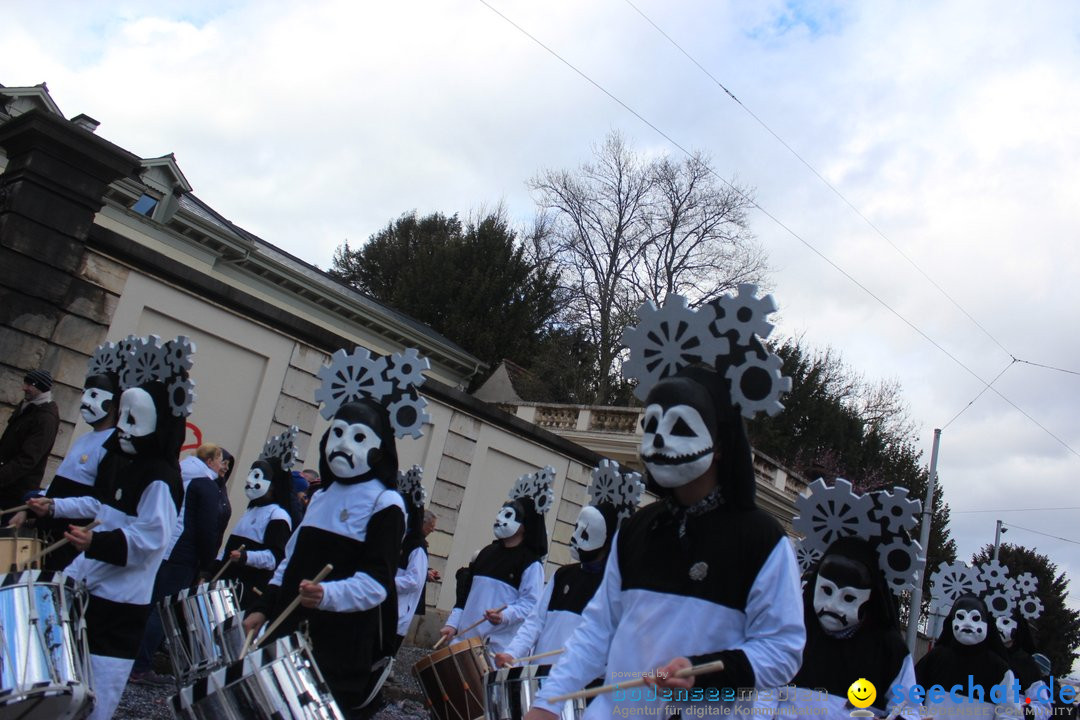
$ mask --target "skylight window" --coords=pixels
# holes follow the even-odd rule
[[[147,216],[151,214],[158,203],[158,200],[149,195],[144,193],[132,206],[132,210],[137,213]]]

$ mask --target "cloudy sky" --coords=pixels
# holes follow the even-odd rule
[[[1080,510],[1076,482],[1080,475],[1080,361],[1074,314],[1080,305],[1080,170],[1080,5],[1074,2],[831,2],[623,0],[320,2],[25,2],[8,0],[0,33],[0,84],[17,87],[44,82],[67,117],[83,112],[102,122],[98,134],[145,158],[173,152],[198,195],[240,226],[323,268],[341,241],[361,242],[405,210],[462,212],[503,201],[523,225],[535,208],[525,182],[541,168],[573,168],[609,130],[620,130],[642,151],[680,155],[680,149],[554,56],[563,58],[681,146],[706,151],[719,174],[753,186],[764,212],[752,215],[753,230],[769,252],[782,331],[837,350],[869,379],[896,378],[902,383],[928,459],[933,429],[944,426],[939,467],[962,557],[991,542],[996,518],[1015,525],[1006,538],[1043,551],[1075,579],[1080,573]],[[771,128],[866,217],[862,218],[775,138]],[[737,97],[738,104],[652,25],[649,19]],[[995,386],[958,417],[989,380],[1008,367]],[[1080,609],[1080,584],[1074,585],[1071,603]]]

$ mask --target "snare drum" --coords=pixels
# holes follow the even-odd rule
[[[551,670],[552,665],[535,665],[529,666],[502,668],[486,676],[486,720],[521,720],[532,706],[536,695]],[[587,702],[583,699],[565,701],[560,709],[559,716],[561,720],[580,720],[584,713]]]
[[[163,598],[158,607],[162,619],[170,662],[179,685],[186,685],[212,671],[234,662],[240,657],[245,641],[238,598],[233,581],[218,581],[211,584],[203,584],[189,590],[185,589],[175,596]]]
[[[248,653],[242,660],[199,679],[171,699],[176,717],[186,720],[343,720],[344,716],[333,699],[325,682],[314,661],[307,638],[300,632]]]
[[[0,718],[81,718],[90,712],[93,702],[93,693],[90,686],[89,653],[84,623],[86,600],[85,589],[70,578],[59,573],[30,570],[0,576]]]
[[[0,531],[0,572],[18,572],[26,562],[43,548],[43,541],[31,530],[25,530],[21,528],[3,527]]]
[[[427,707],[436,720],[471,720],[484,717],[483,677],[491,668],[486,656],[484,644],[481,638],[473,637],[436,651],[418,661],[413,668],[413,673],[425,695]]]

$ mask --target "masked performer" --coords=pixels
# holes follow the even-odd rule
[[[85,617],[96,701],[92,718],[110,719],[119,702],[151,609],[150,599],[156,573],[177,518],[181,497],[181,479],[177,460],[186,430],[185,421],[194,398],[192,383],[186,378],[193,346],[183,337],[159,347],[156,336],[144,340],[129,338],[120,345],[127,356],[119,376],[122,389],[116,433],[105,443],[107,454],[96,482],[96,499],[91,496],[32,500],[32,511],[43,514],[52,510],[56,517],[94,517],[102,523],[93,532],[73,526],[64,534],[81,553],[66,570],[68,575],[87,584],[89,599]],[[130,464],[114,473],[108,456],[117,452],[130,457]]]
[[[293,425],[287,432],[273,437],[267,441],[259,458],[252,464],[245,482],[245,495],[248,499],[248,507],[228,538],[219,557],[218,571],[227,564],[220,578],[236,580],[244,586],[240,607],[246,611],[251,608],[258,595],[272,578],[275,569],[284,557],[286,544],[292,531],[289,509],[292,480],[290,470],[296,459],[295,438],[299,430]]]
[[[339,350],[319,374],[324,383],[315,398],[325,403],[322,411],[332,422],[319,444],[321,489],[314,494],[302,521],[286,546],[285,558],[278,566],[264,596],[244,621],[245,629],[260,628],[268,616],[275,617],[298,595],[301,607],[280,625],[277,636],[289,635],[306,622],[314,656],[335,700],[348,717],[361,717],[385,675],[395,645],[398,609],[394,579],[405,529],[405,505],[396,489],[398,464],[395,435],[419,434],[425,402],[412,387],[423,381],[422,368],[414,350],[389,358],[374,358],[362,347],[349,354]],[[327,563],[334,567],[326,580],[316,583],[310,581]],[[362,378],[369,382],[341,382],[340,378]]]
[[[1029,624],[1018,609],[1014,609],[1010,614],[996,617],[996,626],[1006,649],[1010,667],[1020,684],[1020,688],[1023,693],[1022,699],[1025,714],[1038,720],[1044,720],[1052,714],[1051,691],[1043,679],[1043,672],[1032,656],[1037,652]],[[1034,576],[1027,574],[1033,581]]]
[[[542,514],[550,508],[553,495],[554,468],[547,467],[537,473],[521,476],[511,491],[510,498],[498,512],[493,527],[495,541],[480,550],[468,567],[457,573],[456,604],[440,633],[447,642],[452,638],[463,640],[473,637],[486,637],[492,650],[497,653],[505,650],[518,628],[539,600],[544,579],[542,559],[547,553],[547,536]]]
[[[105,443],[113,434],[116,423],[120,392],[115,369],[117,365],[117,348],[113,343],[107,343],[97,348],[89,364],[80,404],[80,415],[92,430],[75,439],[45,493],[46,497],[57,498],[92,496],[100,465],[106,454]],[[42,567],[56,572],[65,569],[79,552],[67,544],[43,558]],[[93,519],[92,515],[88,517],[59,520],[41,520],[39,524],[47,536],[59,540],[70,523],[85,525]],[[16,515],[11,524],[18,526],[26,519],[27,513],[23,512]]]
[[[561,650],[581,620],[581,614],[595,593],[603,576],[604,564],[619,524],[633,513],[644,489],[639,473],[620,473],[618,463],[604,459],[594,471],[590,489],[592,503],[581,508],[570,544],[570,554],[576,562],[559,568],[545,587],[539,602],[524,622],[505,651],[496,655],[496,666],[503,667],[514,664],[515,658]],[[551,664],[558,663],[558,656],[544,662]]]
[[[993,618],[985,602],[976,595],[962,595],[954,603],[947,617],[940,637],[932,650],[919,660],[915,669],[917,682],[925,688],[940,684],[949,695],[928,707],[928,712],[936,717],[954,714],[992,716],[1003,713],[1013,715],[1021,715],[1013,673],[1005,659],[1006,655]],[[1007,695],[994,698],[991,691],[994,686],[1007,689]]]
[[[714,312],[689,310],[685,299],[670,295],[660,311],[650,302],[640,310],[642,324],[623,335],[632,353],[623,371],[639,376],[636,392],[646,403],[639,452],[651,485],[662,499],[640,510],[621,527],[605,567],[604,580],[527,717],[552,718],[561,707],[552,698],[581,689],[584,682],[605,672],[608,685],[644,675],[648,684],[658,685],[654,702],[709,700],[708,688],[773,688],[787,683],[797,671],[805,638],[798,571],[791,545],[777,521],[755,505],[755,483],[751,453],[740,414],[780,411],[779,393],[790,388],[790,381],[779,376],[780,358],[766,354],[753,333],[766,334],[771,328],[763,315],[775,308],[770,298],[756,299],[754,286],[740,286],[740,297],[722,299]],[[586,711],[586,718],[606,718],[625,712],[641,713],[640,700],[609,693],[595,698]],[[681,668],[722,660],[723,671],[687,678],[672,677]],[[729,364],[724,374],[691,364],[716,360]]]
[[[415,464],[409,471],[399,474],[399,490],[404,498],[407,511],[407,530],[403,541],[401,557],[395,578],[398,600],[397,648],[401,645],[422,599],[428,572],[428,556],[424,530],[425,516],[425,494],[422,484],[422,468]]]

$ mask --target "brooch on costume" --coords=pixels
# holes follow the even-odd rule
[[[331,419],[342,404],[366,398],[386,407],[396,437],[401,438],[409,435],[414,438],[422,438],[424,424],[430,422],[430,417],[425,411],[427,402],[416,389],[426,381],[422,371],[430,370],[430,361],[413,348],[388,356],[374,355],[365,348],[358,346],[349,354],[342,348],[333,354],[330,364],[321,368],[317,374],[323,385],[315,391],[314,401],[324,404],[320,412],[325,419]]]
[[[911,535],[923,504],[917,499],[909,499],[907,489],[901,487],[862,494],[855,492],[850,482],[838,477],[831,488],[820,477],[808,486],[808,492],[796,498],[797,515],[792,519],[793,529],[804,537],[796,546],[796,557],[803,572],[810,570],[824,555],[829,546],[843,537],[857,537],[870,543],[876,548],[879,567],[893,593],[898,594],[915,587],[925,566],[925,551]]]
[[[689,570],[689,576],[692,580],[700,582],[707,577],[709,567],[707,563],[703,561],[699,561],[692,565]]]
[[[1038,579],[1033,573],[1027,572],[1011,579],[1008,567],[993,559],[973,567],[961,561],[950,563],[940,563],[937,570],[931,575],[931,613],[946,615],[956,599],[965,594],[973,594],[982,598],[994,617],[1010,617],[1016,608],[1026,620],[1034,620],[1040,617],[1044,609],[1042,601],[1038,594]]]
[[[727,380],[731,401],[747,419],[762,411],[772,416],[784,409],[779,397],[791,389],[791,379],[781,375],[782,359],[768,350],[762,341],[770,334],[774,326],[767,317],[778,309],[772,296],[757,297],[757,285],[740,284],[736,295],[726,295],[698,309],[690,308],[686,297],[669,294],[660,309],[651,301],[646,301],[638,310],[639,324],[624,331],[621,340],[630,350],[630,359],[622,365],[623,377],[638,380],[633,394],[642,402],[656,383],[691,365],[703,363],[718,369]]]

